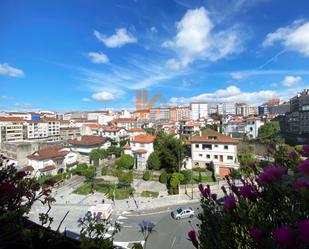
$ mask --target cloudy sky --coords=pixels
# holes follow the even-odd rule
[[[290,1],[272,0],[115,0],[106,1],[96,0],[87,1],[81,0],[44,0],[40,1],[24,0],[15,1],[1,0],[0,8],[0,110],[46,109],[63,111],[134,107],[134,98],[136,90],[148,89],[150,96],[159,93],[165,101],[177,105],[187,105],[190,101],[227,102],[245,102],[253,104],[259,104],[270,98],[276,97],[286,99],[309,86],[309,3],[305,0]]]

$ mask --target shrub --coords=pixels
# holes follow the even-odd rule
[[[168,179],[168,176],[166,171],[163,171],[160,176],[159,179],[160,183],[166,184]]]
[[[158,170],[161,168],[160,153],[157,151],[153,151],[150,155],[147,161],[148,167],[149,169]]]
[[[184,176],[183,181],[182,179],[181,184],[189,184],[191,181],[193,176],[193,172],[190,170],[185,170],[181,172]]]
[[[196,248],[205,248],[209,249],[220,248],[308,248],[309,243],[307,234],[309,227],[308,213],[309,207],[309,157],[305,161],[301,161],[295,166],[295,159],[299,160],[297,152],[292,152],[280,146],[274,149],[274,154],[279,154],[285,151],[289,155],[283,154],[280,158],[282,165],[274,164],[261,169],[254,164],[247,165],[249,174],[241,179],[241,185],[236,185],[235,179],[233,175],[225,178],[229,189],[222,187],[222,191],[225,196],[223,200],[217,201],[217,194],[212,194],[209,186],[204,187],[201,183],[200,186],[202,211],[198,216],[200,226],[197,233],[193,230],[188,233],[189,238]],[[309,156],[309,146],[305,145],[300,153]]]
[[[103,176],[107,175],[108,171],[107,167],[103,167],[101,172],[102,176]]]
[[[150,172],[149,171],[145,171],[143,175],[143,180],[148,181],[150,180]]]
[[[134,164],[134,158],[132,156],[128,155],[123,155],[116,161],[116,165],[117,169],[132,169]]]
[[[133,182],[133,172],[131,171],[128,172],[118,171],[118,175],[117,176],[119,181],[123,183],[130,184]]]
[[[157,192],[147,191],[143,191],[141,194],[142,197],[150,197],[154,198],[158,197],[159,193]]]

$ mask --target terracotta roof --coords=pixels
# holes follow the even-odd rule
[[[258,117],[253,116],[246,118],[246,120],[260,120],[260,118]]]
[[[97,125],[97,120],[93,120],[81,119],[72,119],[77,123],[96,123]]]
[[[120,129],[124,129],[122,127],[110,126],[105,126],[104,125],[103,130],[109,132],[119,131]]]
[[[93,129],[98,129],[103,128],[103,125],[97,124],[87,124],[85,125]]]
[[[26,121],[22,118],[18,117],[0,117],[0,122],[23,122]]]
[[[155,137],[148,135],[137,135],[139,136],[135,136],[132,141],[132,142],[143,143],[150,143],[154,142],[155,138]]]
[[[207,129],[202,132],[202,136],[197,136],[191,137],[190,141],[193,142],[200,142],[217,143],[239,143],[239,141],[231,138],[222,134],[210,129]]]
[[[132,118],[116,118],[118,119],[113,119],[112,122],[117,123],[135,123],[136,121],[136,119]]]
[[[75,139],[71,140],[73,139],[68,140],[68,144],[69,143],[73,145],[98,145],[102,144],[106,141],[109,140],[105,137],[89,135],[84,135],[86,136],[81,136],[81,138]]]
[[[43,149],[37,151],[33,153],[27,157],[28,159],[37,160],[55,159],[61,159],[65,157],[69,152],[70,151],[60,151],[64,146],[63,144],[59,144],[57,145],[49,146]]]
[[[54,118],[50,117],[47,117],[40,119],[48,122],[61,122],[61,120]]]
[[[199,123],[191,122],[189,122],[185,125],[189,127],[193,127],[197,126],[198,127],[202,125]]]
[[[129,132],[141,132],[145,131],[141,128],[132,128],[127,131]]]
[[[56,166],[54,165],[49,165],[41,169],[38,170],[41,172],[45,172],[50,171],[56,169]]]
[[[61,126],[60,131],[62,131],[65,130],[63,131],[68,130],[80,130],[80,128],[78,127],[62,127]]]
[[[136,153],[147,153],[147,150],[143,149],[138,149],[133,151]]]

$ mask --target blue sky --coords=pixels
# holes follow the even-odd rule
[[[276,97],[287,99],[309,85],[309,1],[255,0],[125,0],[104,1],[96,0],[86,1],[82,0],[66,1],[59,0],[41,1],[21,0],[17,1],[3,0],[0,5],[0,110],[19,110],[38,109],[63,111],[74,110],[88,110],[110,108],[134,108],[135,90],[147,89],[150,96],[157,93],[161,94],[166,101],[174,105],[186,105],[191,101],[204,100],[210,103],[223,102],[247,102],[251,104],[259,104],[270,98]]]

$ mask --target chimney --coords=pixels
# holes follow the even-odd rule
[[[199,130],[199,136],[202,136],[202,132],[203,131]]]

